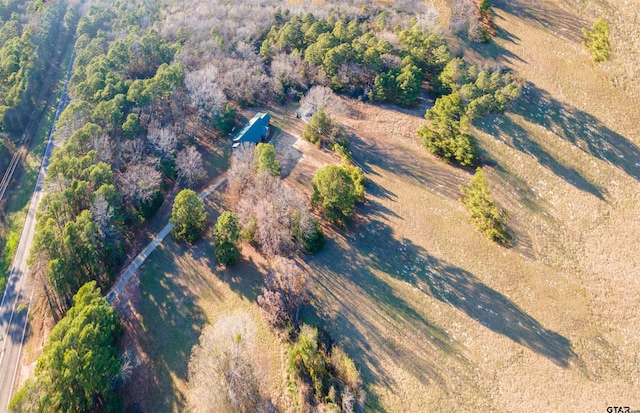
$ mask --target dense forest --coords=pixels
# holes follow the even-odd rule
[[[15,133],[23,130],[31,118],[32,112],[43,110],[44,92],[53,85],[47,83],[53,70],[58,70],[60,48],[56,45],[65,45],[75,33],[75,26],[79,17],[80,10],[77,4],[69,5],[65,0],[45,4],[39,1],[31,2],[18,0],[3,2],[0,6],[0,63],[0,130]]]
[[[4,173],[16,169],[16,157],[23,150],[43,137],[35,137],[41,120],[55,99],[58,75],[70,53],[70,43],[75,33],[76,25],[80,15],[80,5],[76,2],[59,1],[46,3],[35,1],[7,1],[0,4],[0,167]],[[5,281],[10,263],[10,257],[14,254],[21,226],[18,222],[23,218],[21,211],[17,211],[19,202],[6,201],[8,194],[2,200],[3,213],[0,217],[0,247],[3,256],[0,260],[0,289],[4,288]],[[22,167],[18,167],[17,176],[23,171]]]

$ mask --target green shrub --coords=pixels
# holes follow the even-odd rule
[[[325,134],[327,134],[332,127],[332,122],[328,115],[325,112],[323,107],[319,107],[317,112],[305,126],[303,131],[302,138],[320,147]]]
[[[288,364],[290,372],[297,376],[305,377],[309,377],[314,388],[316,397],[322,399],[327,394],[330,378],[326,367],[326,356],[319,346],[318,341],[318,330],[307,325],[303,325],[299,333],[297,341],[290,350]]]
[[[470,213],[472,222],[486,235],[494,241],[502,244],[506,244],[510,241],[503,222],[504,214],[499,211],[492,198],[489,187],[482,169],[478,167],[473,177],[468,186],[459,186],[464,198],[460,199],[466,206]]]
[[[591,29],[582,29],[583,33],[587,40],[583,43],[589,50],[594,61],[600,63],[608,60],[611,52],[611,48],[609,39],[610,33],[609,27],[607,21],[603,19],[598,19],[593,25]]]
[[[330,356],[320,337],[318,329],[303,324],[296,340],[292,345],[289,354],[288,365],[290,385],[294,387],[293,393],[297,395],[296,403],[298,407],[311,405],[322,406],[319,411],[341,412],[346,411],[360,411],[363,407],[364,399],[363,382],[353,360],[347,356],[345,352],[337,346],[333,346]],[[300,387],[300,382],[308,384]],[[351,397],[345,397],[348,393]],[[305,388],[310,390],[305,392]]]
[[[318,147],[326,147],[341,153],[345,152],[351,154],[348,150],[349,143],[347,134],[343,127],[332,120],[330,116],[325,111],[321,105],[317,112],[305,126],[302,137]]]
[[[355,204],[359,199],[356,186],[348,171],[342,167],[334,165],[330,165],[319,170],[312,180],[313,192],[311,199],[312,205],[321,207],[326,219],[335,224],[348,225],[355,211]]]

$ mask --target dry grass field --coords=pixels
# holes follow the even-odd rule
[[[486,118],[474,128],[486,165],[485,170],[498,204],[508,212],[513,246],[505,249],[484,238],[472,225],[459,199],[459,185],[467,183],[471,173],[445,164],[423,151],[415,136],[428,102],[412,112],[348,101],[355,115],[338,118],[352,134],[352,151],[368,177],[367,197],[352,228],[345,231],[327,228],[327,249],[304,260],[313,280],[312,306],[305,309],[303,318],[324,326],[360,367],[368,391],[367,411],[413,412],[444,411],[604,411],[610,405],[640,407],[640,336],[639,233],[640,169],[640,119],[633,90],[612,79],[628,72],[627,59],[615,51],[633,47],[637,37],[614,34],[614,59],[602,67],[594,66],[581,44],[581,29],[596,19],[587,8],[575,13],[580,1],[526,0],[494,1],[499,36],[492,45],[474,47],[465,53],[470,60],[508,66],[527,79],[523,95],[506,115]],[[184,409],[187,358],[203,327],[228,312],[244,311],[254,316],[261,335],[258,365],[264,366],[265,388],[275,395],[283,392],[282,359],[273,336],[263,327],[255,301],[267,263],[245,246],[242,263],[228,271],[215,267],[209,240],[190,250],[169,241],[144,264],[139,285],[131,286],[128,326],[128,345],[137,349],[137,361],[152,368],[137,370],[127,398],[145,411],[180,411]],[[283,176],[292,185],[309,194],[310,181],[316,169],[339,159],[297,139],[302,130],[289,109],[274,109],[274,141],[283,162]],[[635,10],[628,3],[611,1],[609,12],[623,20]],[[222,208],[221,199],[212,198],[207,205],[214,217]]]

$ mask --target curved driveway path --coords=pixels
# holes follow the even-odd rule
[[[121,274],[117,283],[107,295],[107,301],[112,302],[134,275],[142,264],[151,253],[166,237],[170,233],[174,226],[174,223],[167,223],[146,248],[141,252],[136,257],[132,262]],[[204,199],[214,191],[218,189],[226,180],[226,176],[221,176],[216,180],[202,192],[198,195],[200,199]]]

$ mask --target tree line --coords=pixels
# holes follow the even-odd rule
[[[33,115],[34,111],[41,111],[45,93],[55,86],[50,82],[52,70],[56,70],[64,51],[58,45],[66,45],[75,32],[75,26],[79,17],[79,3],[63,1],[46,3],[23,0],[14,0],[1,3],[0,12],[0,132],[5,131],[17,134],[21,133]]]

